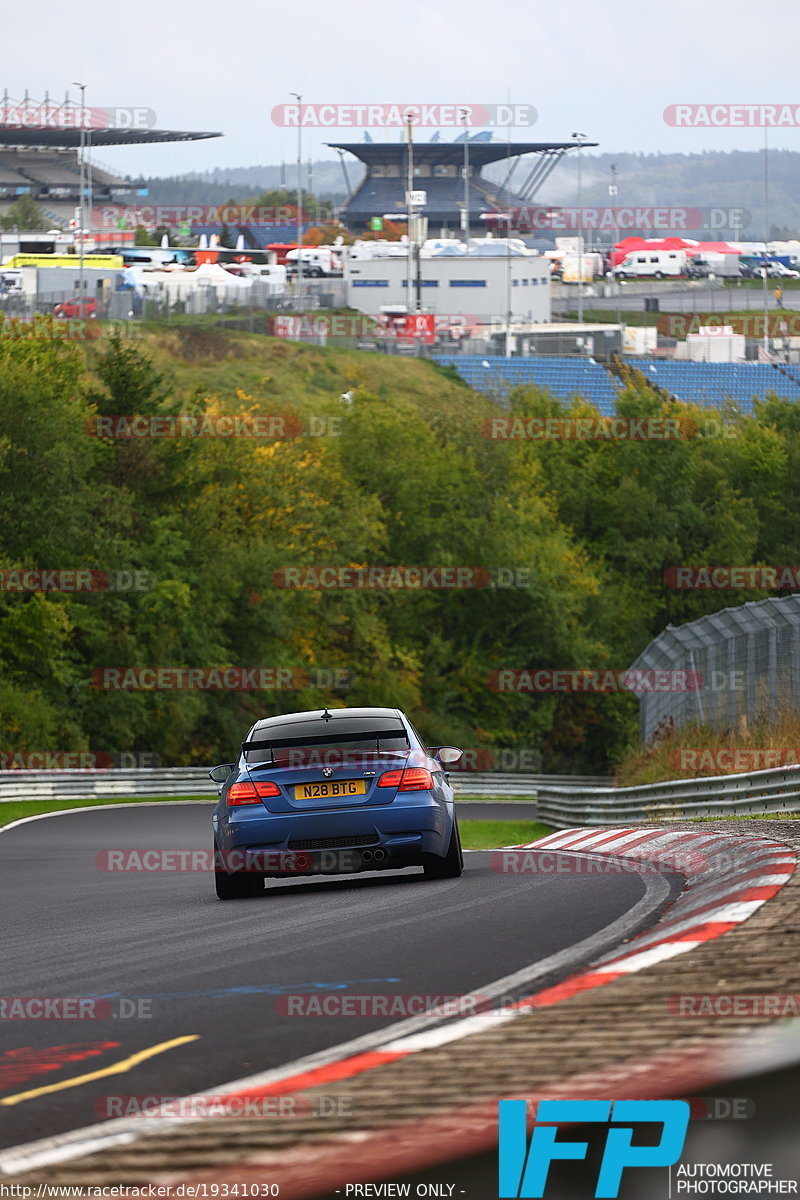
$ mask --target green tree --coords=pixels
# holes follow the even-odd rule
[[[6,213],[0,220],[4,229],[9,230],[15,228],[26,231],[37,232],[43,232],[52,228],[52,221],[47,218],[33,199],[29,194],[23,193],[10,206]]]
[[[135,245],[140,246],[158,246],[160,239],[157,237],[140,224],[135,227]]]

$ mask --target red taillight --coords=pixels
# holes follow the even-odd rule
[[[228,789],[227,800],[227,806],[239,806],[260,803],[263,798],[278,796],[281,794],[279,788],[275,783],[269,781],[256,783],[248,782],[237,782]]]
[[[433,780],[431,774],[427,769],[415,767],[385,772],[381,775],[377,783],[377,787],[395,787],[399,791],[431,790],[433,786]]]

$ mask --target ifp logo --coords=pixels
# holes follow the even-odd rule
[[[550,1165],[555,1160],[583,1160],[587,1155],[588,1142],[557,1140],[560,1124],[602,1123],[613,1126],[608,1130],[595,1193],[597,1200],[617,1197],[624,1169],[628,1167],[667,1167],[678,1161],[683,1148],[690,1116],[690,1103],[680,1100],[641,1101],[627,1100],[612,1102],[595,1100],[541,1101],[538,1105],[535,1123],[529,1147],[526,1128],[526,1100],[504,1100],[499,1102],[499,1171],[498,1196],[503,1200],[543,1198]],[[663,1127],[657,1145],[633,1146],[633,1123],[658,1123]]]

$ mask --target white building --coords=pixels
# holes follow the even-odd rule
[[[550,321],[550,263],[542,255],[529,251],[519,239],[472,239],[466,244],[454,240],[426,241],[420,251],[420,301],[422,311],[439,315],[466,315],[485,321],[504,319],[510,311],[513,322],[545,323]],[[416,289],[413,277],[409,300],[407,248],[399,243],[361,242],[351,247],[344,264],[348,306],[376,316],[389,307],[415,309]]]

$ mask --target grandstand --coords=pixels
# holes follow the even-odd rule
[[[626,359],[629,365],[636,368],[657,386],[668,392],[677,399],[709,408],[721,408],[730,400],[737,404],[743,412],[753,412],[753,400],[764,400],[769,392],[791,399],[800,400],[800,382],[776,364],[762,363],[724,363],[634,359]]]
[[[0,124],[0,213],[5,213],[21,195],[31,196],[54,227],[66,228],[80,202],[80,125],[81,106],[66,99],[62,105],[55,105],[46,98],[42,103],[29,99],[17,103],[5,96],[3,112],[13,111],[27,118],[12,124]],[[130,180],[96,164],[93,158],[98,147],[193,140],[222,136],[215,132],[190,132],[135,128],[93,127],[86,136],[91,145],[92,202],[96,207],[114,201],[129,206],[148,193]],[[59,113],[60,121],[52,120],[52,113]]]
[[[469,175],[468,201],[470,231],[485,236],[487,226],[480,219],[481,212],[499,211],[528,204],[566,152],[579,146],[579,142],[524,142],[493,141],[491,133],[481,132],[470,137],[468,147]],[[368,227],[371,218],[406,211],[407,147],[403,141],[381,143],[366,141],[361,143],[330,143],[331,148],[354,155],[366,166],[366,175],[355,191],[351,192],[342,212],[342,219],[353,231]],[[434,141],[413,144],[413,167],[414,187],[426,192],[426,203],[420,210],[436,230],[460,229],[464,202],[464,135],[452,142]],[[480,173],[481,167],[513,159],[503,184],[497,184]],[[527,161],[527,172],[518,194],[508,189],[517,166],[524,157]],[[582,142],[584,149],[597,143]],[[534,156],[532,167],[527,156]]]
[[[438,364],[455,367],[460,377],[473,388],[502,401],[514,387],[533,386],[547,389],[555,396],[562,399],[578,394],[590,400],[603,415],[614,415],[615,402],[621,382],[591,358],[560,358],[548,355],[533,357],[485,357],[478,355],[442,355],[433,357]]]
[[[615,375],[591,358],[559,358],[554,356],[510,357],[471,355],[436,355],[432,359],[441,365],[453,366],[468,385],[502,402],[513,388],[527,386],[545,388],[559,399],[580,395],[592,402],[603,415],[614,415],[616,399],[622,383]],[[769,393],[800,402],[800,370],[779,364],[682,362],[644,359],[625,359],[627,364],[637,369],[656,386],[679,400],[718,410],[730,399],[745,413],[752,413],[754,400],[764,400]]]
[[[244,249],[256,251],[262,250],[271,243],[286,244],[294,248],[297,243],[297,223],[287,224],[251,223],[244,225],[232,223],[228,226],[229,236],[229,248],[234,248],[239,237],[242,236]],[[212,222],[192,221],[192,232],[193,236],[209,235],[223,235],[223,226],[221,222]],[[303,233],[312,227],[313,223],[309,221],[302,225]]]
[[[14,195],[18,194],[18,190],[27,191],[31,180],[19,171],[9,155],[0,156],[0,197],[7,194]]]

